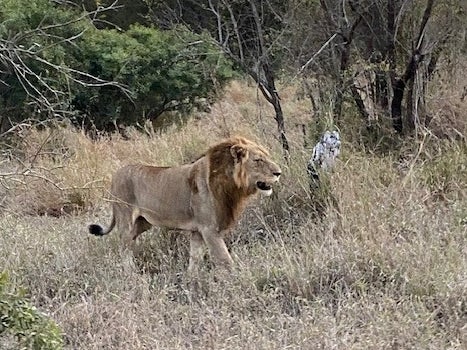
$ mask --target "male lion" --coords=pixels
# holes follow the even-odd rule
[[[224,241],[224,235],[235,223],[244,209],[247,199],[259,192],[269,196],[272,192],[272,184],[278,181],[282,170],[271,160],[267,151],[256,143],[241,137],[233,137],[213,146],[195,162],[175,167],[159,167],[143,165],[129,165],[122,168],[115,173],[112,180],[111,191],[113,198],[113,216],[109,227],[104,230],[101,226],[94,224],[89,226],[89,233],[99,236],[108,234],[116,224],[122,230],[129,230],[123,236],[124,241],[131,245],[140,234],[155,225],[191,231],[189,271],[193,271],[204,257],[204,243],[208,247],[211,257],[216,264],[230,268],[233,262]]]

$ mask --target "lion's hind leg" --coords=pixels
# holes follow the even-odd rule
[[[138,236],[142,233],[150,229],[152,226],[144,217],[137,215],[135,213],[127,215],[129,216],[127,224],[128,224],[127,232],[123,236],[124,245],[133,250],[135,246],[135,242]]]
[[[125,248],[132,252],[133,256],[138,256],[140,253],[141,246],[140,248],[136,243],[136,238],[143,232],[151,228],[153,226],[142,217],[138,215],[134,221],[132,220],[129,226],[129,230],[125,234],[123,238]]]
[[[132,235],[132,239],[133,241],[142,233],[150,229],[153,226],[142,216],[138,216],[134,222],[133,232]]]
[[[114,215],[116,219],[116,225],[118,229],[120,236],[121,242],[123,247],[128,247],[131,241],[131,233],[133,230],[132,210],[130,206],[118,203],[114,203],[113,210],[114,208]]]

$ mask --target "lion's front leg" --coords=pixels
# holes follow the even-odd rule
[[[198,270],[198,268],[205,254],[205,244],[204,240],[202,236],[199,232],[195,231],[191,233],[190,242],[190,256],[188,270],[189,273],[193,273]]]
[[[203,238],[205,242],[208,247],[210,255],[216,265],[224,267],[230,269],[233,264],[233,260],[228,250],[224,240],[221,234],[216,230],[210,229],[206,229],[201,232]]]

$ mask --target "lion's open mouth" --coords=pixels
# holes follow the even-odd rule
[[[258,189],[262,190],[263,191],[269,191],[273,188],[272,187],[264,182],[260,181],[259,180],[256,184]]]

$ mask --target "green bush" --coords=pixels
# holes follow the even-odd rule
[[[87,32],[80,47],[81,55],[79,60],[83,63],[82,70],[105,80],[118,82],[126,86],[133,101],[120,89],[109,85],[94,89],[81,89],[74,99],[75,106],[92,120],[98,129],[105,129],[108,125],[116,123],[129,125],[149,119],[154,120],[163,113],[169,111],[189,112],[201,98],[208,100],[214,96],[216,89],[221,86],[233,76],[232,66],[220,53],[207,36],[194,34],[182,26],[169,31],[163,31],[135,24],[126,33],[115,30],[99,30]]]
[[[80,8],[46,0],[6,0],[0,2],[0,37],[6,39],[0,42],[0,55],[5,58],[0,61],[0,132],[7,127],[6,121],[17,123],[30,118],[41,120],[59,116],[69,118],[78,126],[95,126],[99,129],[110,129],[116,124],[130,125],[149,119],[153,120],[166,111],[189,112],[200,100],[210,102],[217,90],[234,75],[231,63],[223,57],[207,35],[193,33],[181,26],[167,31],[136,25],[125,31],[110,29],[97,29],[90,18],[81,12]]]
[[[0,275],[0,336],[7,333],[15,337],[22,348],[35,349],[63,349],[62,333],[56,324],[39,311],[26,300],[24,291],[14,289],[9,282],[7,273],[3,271]]]
[[[72,68],[75,60],[68,54],[71,47],[63,38],[72,38],[78,35],[82,30],[92,28],[90,21],[84,18],[78,20],[79,14],[68,7],[57,5],[47,0],[1,0],[0,5],[0,47],[0,83],[0,127],[3,118],[8,119],[15,123],[31,118],[44,119],[49,118],[53,109],[57,111],[69,110],[68,90],[70,87],[65,68]],[[65,25],[56,25],[60,23],[68,23]]]

